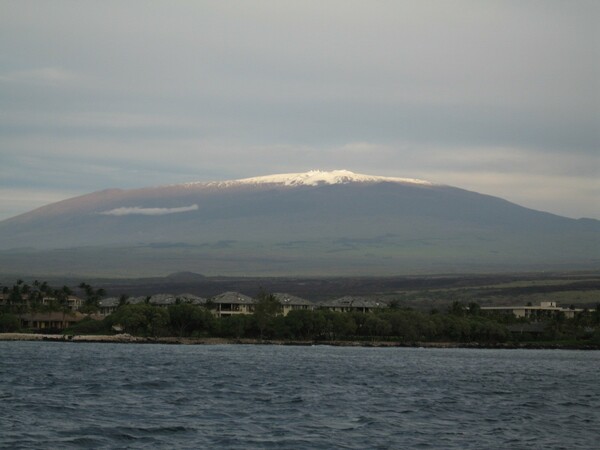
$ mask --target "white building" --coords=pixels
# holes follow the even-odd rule
[[[561,313],[568,319],[574,318],[577,313],[583,312],[583,309],[573,308],[575,309],[559,307],[555,301],[542,301],[539,306],[507,306],[485,307],[479,308],[483,312],[492,312],[508,314],[512,314],[518,318],[527,318],[533,320],[539,320],[551,318]]]

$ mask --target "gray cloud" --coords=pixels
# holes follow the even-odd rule
[[[410,2],[231,2],[157,3],[141,12],[138,6],[115,1],[83,4],[68,2],[37,3],[35,8],[23,1],[5,4],[0,19],[0,155],[0,187],[32,192],[84,192],[111,187],[134,187],[190,181],[245,177],[274,172],[292,172],[317,168],[341,168],[382,175],[427,178],[509,198],[525,205],[575,216],[600,216],[597,194],[600,175],[600,60],[596,19],[600,12],[598,2],[479,2],[467,0]],[[0,217],[6,217],[10,213],[0,205]],[[564,186],[559,196],[555,186]]]
[[[184,207],[168,208],[154,208],[132,207],[121,207],[99,213],[105,215],[119,216],[132,215],[140,215],[155,216],[188,212],[194,211],[198,210],[198,205],[196,204]]]

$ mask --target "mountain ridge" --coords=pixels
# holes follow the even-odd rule
[[[497,197],[421,180],[363,175],[344,171],[312,171],[299,174],[283,174],[222,182],[195,183],[126,190],[108,189],[58,202],[0,222],[0,271],[6,270],[18,259],[25,268],[35,253],[41,268],[55,263],[72,271],[85,266],[89,270],[125,270],[144,275],[187,271],[205,274],[266,275],[274,273],[287,275],[329,273],[391,274],[414,269],[427,273],[460,270],[508,269],[593,268],[600,266],[600,222],[593,219],[573,219],[523,207]],[[106,260],[94,261],[94,251]]]

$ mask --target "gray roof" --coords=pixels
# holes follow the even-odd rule
[[[212,300],[213,302],[219,304],[254,304],[255,300],[252,298],[243,294],[236,292],[226,292],[213,297]]]
[[[171,305],[175,304],[179,301],[181,303],[189,303],[195,305],[203,305],[206,303],[206,299],[192,294],[185,293],[180,295],[164,294],[156,294],[150,297],[149,302],[152,305]],[[98,302],[100,307],[112,307],[119,306],[120,299],[115,297],[108,298],[102,299]],[[139,296],[137,297],[131,297],[126,300],[126,303],[134,305],[146,303],[147,296]]]
[[[160,306],[169,305],[174,305],[176,302],[176,297],[171,294],[155,294],[150,297],[149,303],[153,305],[162,305]]]
[[[180,300],[183,303],[189,303],[195,305],[203,305],[207,302],[206,298],[201,297],[191,294],[187,293],[183,293],[176,296],[176,298]]]
[[[571,311],[580,312],[584,309],[578,308],[573,309],[556,306],[484,306],[479,309],[489,311],[510,311],[517,310],[540,311],[559,311],[566,312]]]
[[[342,297],[326,301],[322,303],[322,306],[329,307],[363,308],[380,308],[387,307],[386,303],[376,298],[367,297],[351,296]]]
[[[127,299],[126,303],[134,305],[135,304],[141,304],[146,302],[146,296],[140,296],[138,297],[132,297]]]
[[[294,305],[307,306],[311,306],[314,304],[310,301],[290,294],[284,293],[274,293],[273,296],[283,305]]]
[[[100,299],[98,303],[99,307],[115,307],[119,306],[119,298],[113,297],[107,297],[109,298]]]

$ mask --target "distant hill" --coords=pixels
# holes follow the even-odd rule
[[[191,272],[178,272],[170,274],[165,277],[167,282],[186,282],[203,280],[207,277],[203,275]]]
[[[22,215],[0,222],[0,273],[68,274],[126,276],[164,275],[177,272],[180,277],[200,276],[192,273],[235,275],[380,275],[404,273],[444,273],[462,271],[499,271],[593,269],[600,267],[600,222],[592,219],[575,220],[522,207],[499,198],[421,180],[368,176],[345,171],[286,174],[222,182],[196,183],[128,190],[105,190],[51,204]]]

